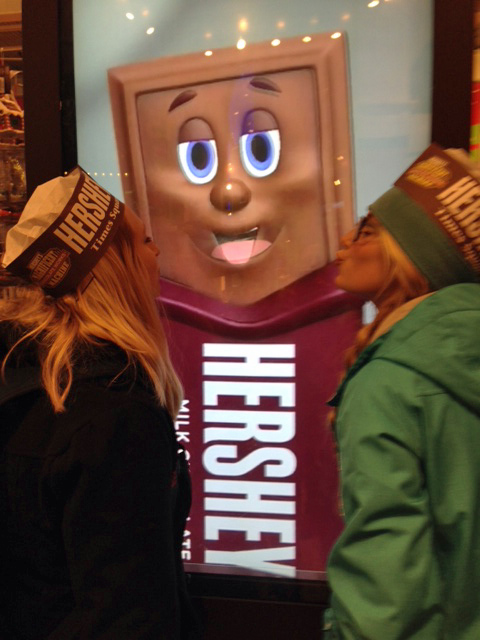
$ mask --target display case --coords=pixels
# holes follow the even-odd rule
[[[3,3],[0,12],[0,258],[4,250],[5,233],[17,220],[26,200],[24,125],[23,94],[23,63],[21,3],[17,2]],[[3,292],[3,287],[13,281],[0,268],[0,286]]]

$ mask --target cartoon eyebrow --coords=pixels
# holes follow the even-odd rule
[[[277,93],[281,93],[281,89],[277,84],[270,79],[266,77],[257,77],[252,78],[249,84],[254,88],[273,92]]]
[[[185,90],[175,97],[170,106],[168,111],[171,112],[176,108],[189,101],[193,99],[197,96],[197,91],[191,90]]]

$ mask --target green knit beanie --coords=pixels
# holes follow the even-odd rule
[[[461,282],[480,282],[480,182],[468,172],[463,165],[436,145],[431,145],[396,182],[394,187],[387,191],[370,206],[369,210],[395,239],[406,254],[435,290]]]

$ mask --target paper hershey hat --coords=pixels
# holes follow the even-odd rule
[[[390,233],[434,289],[461,282],[478,282],[480,278],[480,181],[471,173],[473,165],[469,161],[468,155],[460,150],[445,150],[433,143],[420,156],[396,181],[395,185],[370,206],[370,211]]]
[[[98,262],[111,242],[123,217],[125,205],[101,187],[81,167],[76,167],[68,175],[51,180],[37,187],[28,201],[17,224],[7,232],[3,265],[9,272],[42,287],[47,294],[58,297],[73,291]]]

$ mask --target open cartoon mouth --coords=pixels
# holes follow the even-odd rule
[[[258,233],[258,226],[244,233],[233,236],[229,236],[218,234],[214,234],[218,245],[212,251],[211,256],[216,259],[225,261],[231,264],[242,264],[246,263],[252,258],[262,253],[271,246],[271,242],[257,237]]]

